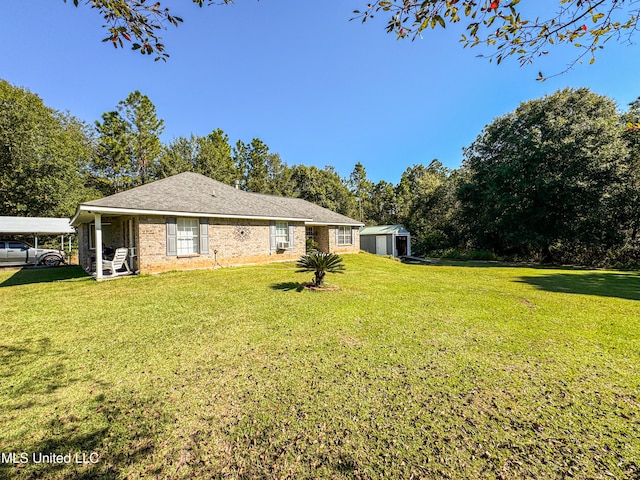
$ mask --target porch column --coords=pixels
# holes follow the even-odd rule
[[[128,234],[129,238],[128,247],[130,268],[134,271],[136,270],[135,261],[135,254],[136,256],[135,248],[135,244],[134,225],[134,221],[132,217],[128,221]]]
[[[102,237],[101,213],[94,213],[95,221],[95,237],[94,241],[96,261],[96,279],[98,280],[102,279],[103,273],[102,242],[103,244]]]

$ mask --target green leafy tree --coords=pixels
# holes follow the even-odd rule
[[[370,207],[368,214],[368,222],[371,224],[383,225],[399,223],[398,214],[398,201],[395,187],[392,183],[382,180],[374,185],[371,196]]]
[[[47,107],[39,97],[23,88],[14,86],[0,79],[0,215],[17,216],[70,216],[79,202],[98,196],[95,191],[85,188],[85,173],[93,148],[90,131],[87,125],[70,115],[59,112]]]
[[[280,195],[290,195],[293,191],[292,184],[290,180],[291,172],[288,166],[283,162],[278,154],[270,152],[268,147],[260,138],[255,138],[248,144],[239,140],[236,144],[233,152],[233,156],[240,183],[240,188],[251,192]]]
[[[157,118],[155,106],[147,96],[136,90],[118,104],[118,111],[128,124],[127,137],[130,143],[131,160],[136,173],[135,184],[145,184],[148,180],[148,171],[152,171],[161,151],[161,145],[160,136],[164,129],[164,121]]]
[[[261,140],[255,137],[248,145],[240,140],[235,144],[234,155],[236,168],[241,174],[240,185],[243,190],[259,193],[269,193],[268,178],[268,170],[267,161],[269,154],[269,147]]]
[[[135,172],[132,167],[132,154],[129,128],[127,123],[116,110],[102,114],[102,121],[96,121],[95,126],[97,134],[97,142],[94,157],[90,166],[91,179],[90,183],[104,195],[109,195],[129,189],[134,183]]]
[[[232,186],[235,180],[240,178],[234,162],[228,137],[220,128],[203,137],[192,135],[188,138],[178,137],[163,147],[154,170],[154,174],[158,179],[188,171],[202,174]]]
[[[428,166],[418,165],[409,168],[404,172],[396,189],[399,207],[399,219],[412,234],[413,238],[412,245],[415,252],[426,253],[432,250],[449,247],[458,240],[457,222],[454,222],[456,204],[455,197],[455,177],[450,170],[437,160],[433,160]]]
[[[402,221],[406,221],[409,217],[411,212],[415,207],[416,203],[426,198],[430,198],[445,179],[448,171],[443,167],[442,163],[434,159],[428,166],[420,165],[415,165],[408,167],[402,175],[396,190],[399,205],[398,212],[398,216]]]
[[[197,138],[197,153],[195,157],[194,171],[224,183],[231,185],[238,179],[239,174],[234,162],[228,136],[220,129],[216,129],[206,136]]]
[[[327,273],[343,273],[345,269],[342,257],[334,253],[327,253],[313,250],[302,256],[295,266],[299,269],[295,272],[314,272],[314,280],[313,285],[321,288],[324,284],[324,280]]]
[[[291,180],[292,170],[281,158],[279,154],[275,153],[269,153],[266,159],[267,167],[267,182],[269,190],[267,193],[283,196],[293,196],[293,185]]]
[[[623,136],[628,148],[628,154],[625,171],[625,193],[624,204],[626,213],[627,227],[627,237],[630,242],[637,242],[640,238],[640,128],[636,127],[640,124],[640,97],[629,105],[629,110],[622,115],[622,122],[626,126]]]
[[[513,253],[523,255],[538,255],[545,260],[553,260],[561,249],[565,254],[583,248],[600,248],[615,244],[619,232],[617,224],[623,180],[623,165],[627,152],[615,103],[610,99],[583,89],[566,89],[540,99],[522,103],[514,112],[497,119],[487,126],[470,147],[465,149],[463,166],[468,176],[460,187],[464,218],[480,247],[491,249],[498,253]]]
[[[348,182],[348,186],[355,197],[358,205],[358,220],[364,223],[371,223],[370,216],[370,212],[372,209],[372,203],[373,183],[368,180],[365,168],[362,163],[358,162],[350,175]]]
[[[291,176],[292,194],[295,196],[350,217],[355,217],[357,208],[355,198],[344,183],[333,167],[326,166],[323,170],[313,166],[298,165],[291,167]]]
[[[199,138],[192,134],[189,138],[181,137],[174,138],[169,144],[163,146],[159,157],[154,167],[153,176],[159,179],[189,171],[194,171],[199,151]]]

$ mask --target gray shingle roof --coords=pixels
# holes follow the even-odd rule
[[[299,198],[292,198],[246,192],[196,173],[185,172],[100,199],[83,203],[80,207],[87,206],[134,210],[180,212],[187,214],[199,214],[239,216],[250,218],[266,217],[271,218],[301,219],[311,223],[328,224],[362,225],[362,223]]]

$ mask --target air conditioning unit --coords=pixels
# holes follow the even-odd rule
[[[277,248],[278,250],[282,250],[289,249],[289,242],[278,242],[277,244]]]

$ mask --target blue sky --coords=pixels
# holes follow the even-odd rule
[[[365,7],[367,0],[326,0],[319,2],[300,0],[237,0],[236,5],[199,8],[187,0],[175,0],[163,2],[186,21],[178,29],[172,27],[162,34],[171,57],[166,63],[103,43],[102,19],[94,10],[57,0],[3,0],[0,21],[0,78],[38,94],[49,107],[67,111],[91,124],[135,89],[149,96],[165,124],[164,141],[191,134],[204,135],[219,127],[228,134],[232,142],[259,137],[288,164],[333,165],[342,176],[348,176],[357,161],[364,165],[370,179],[397,182],[406,167],[438,159],[451,168],[459,167],[463,151],[492,119],[514,110],[520,102],[536,98],[565,87],[589,87],[593,91],[613,98],[622,110],[640,95],[640,47],[609,42],[593,65],[580,65],[566,74],[543,83],[535,80],[538,70],[548,73],[560,72],[573,57],[573,48],[550,49],[550,53],[532,66],[520,67],[514,58],[497,65],[476,57],[482,49],[462,49],[456,28],[426,32],[422,41],[397,40],[385,32],[382,21],[370,23],[350,22],[353,9]],[[541,0],[552,12],[558,0]]]

